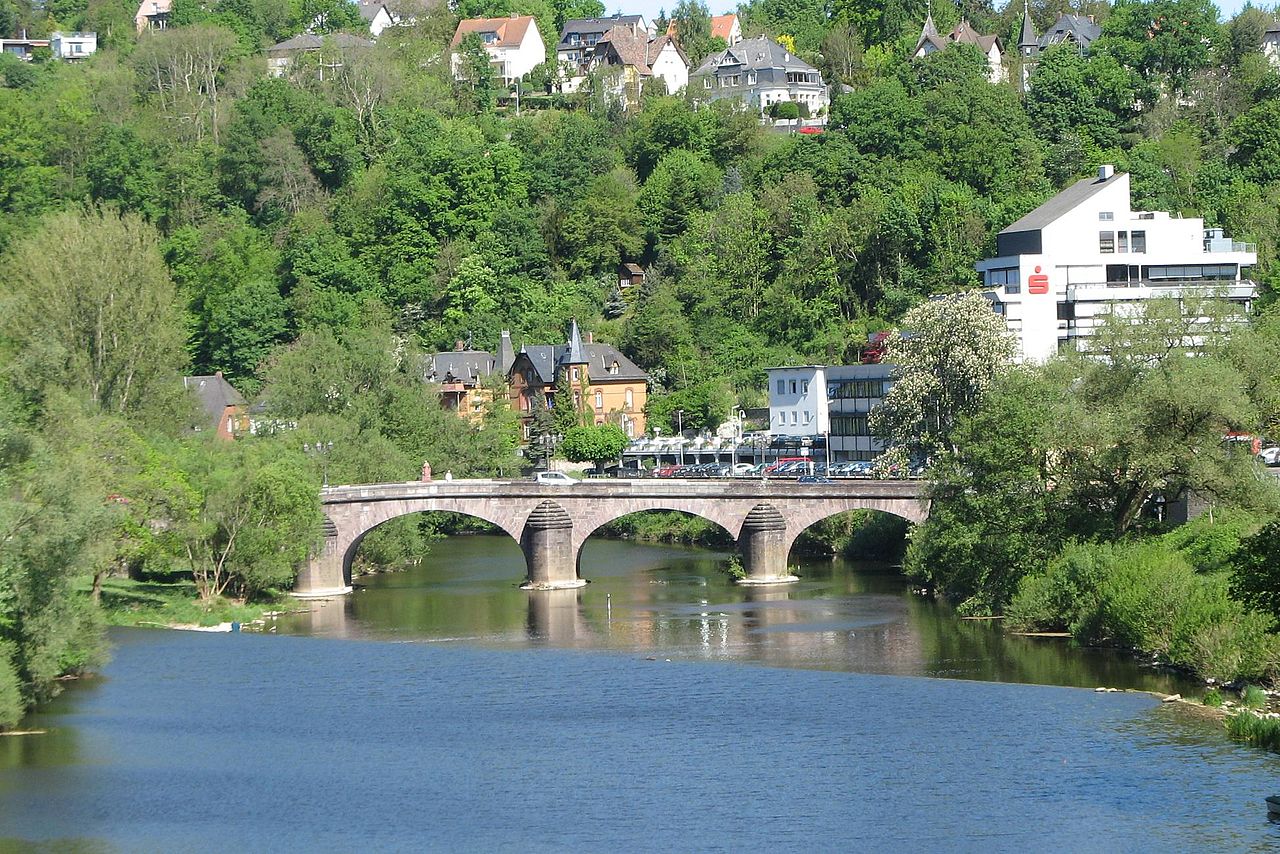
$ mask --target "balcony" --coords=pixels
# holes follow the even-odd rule
[[[1204,243],[1204,252],[1209,253],[1244,253],[1257,254],[1257,244],[1232,240],[1224,238],[1205,238]]]

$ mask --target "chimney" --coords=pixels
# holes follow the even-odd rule
[[[461,340],[455,340],[455,352],[460,352],[464,351],[465,347],[465,342]]]
[[[1099,181],[1105,181],[1114,176],[1115,172],[1114,166],[1110,164],[1106,164],[1099,167],[1098,176]]]
[[[221,370],[217,370],[216,372],[215,370],[215,377],[219,379],[223,378],[223,373]]]
[[[586,342],[584,343],[590,344],[594,343],[593,334],[590,330],[586,334]]]

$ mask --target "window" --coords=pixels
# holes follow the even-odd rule
[[[801,390],[803,394],[807,394],[809,389],[809,383],[806,379],[806,381],[802,381],[802,388]]]
[[[603,395],[602,391],[598,390],[595,393],[595,409],[598,411],[602,411],[604,406],[603,399]]]
[[[868,416],[864,414],[843,415],[833,416],[831,420],[831,435],[838,436],[865,436],[870,435],[868,423]]]
[[[576,366],[571,369],[571,377],[572,381],[577,382],[579,379],[579,370]]]
[[[790,393],[793,395],[797,394],[797,380],[790,380]]]
[[[798,422],[798,413],[794,411],[790,412],[791,418],[791,424],[796,425]]]
[[[1008,294],[1020,293],[1020,270],[1016,267],[989,270],[986,275],[988,287],[1003,287]]]
[[[1098,217],[1100,221],[1113,221],[1114,217],[1113,212],[1107,211],[1100,211]]]
[[[749,72],[747,75],[747,85],[756,85],[757,81],[757,74],[754,72]]]
[[[1075,320],[1075,302],[1057,302],[1057,320]]]
[[[1146,248],[1146,238],[1145,231],[1138,231],[1136,230],[1131,233],[1131,252],[1145,254]]]
[[[574,398],[574,405],[575,409],[581,409],[582,405],[581,392],[576,390],[573,392]]]
[[[777,381],[777,394],[781,395],[785,394],[785,382],[782,378]]]
[[[829,390],[829,397],[836,399],[878,399],[884,397],[885,385],[884,380],[862,380],[858,381],[844,381],[832,385]]]
[[[804,414],[804,422],[806,425],[810,423],[812,419],[812,413],[807,410]]]
[[[1123,253],[1128,253],[1128,232],[1124,231],[1120,231],[1118,234],[1118,252]]]
[[[610,366],[609,370],[609,374],[613,375],[617,375],[619,372],[619,365],[617,361],[614,361]]]
[[[703,85],[704,89],[710,90],[712,87],[712,81],[710,77],[703,77]]]
[[[1099,252],[1103,254],[1111,254],[1115,252],[1115,233],[1111,231],[1101,231],[1099,234]]]
[[[626,411],[630,411],[633,407],[634,403],[633,398],[633,391],[630,387],[625,389],[624,408]]]

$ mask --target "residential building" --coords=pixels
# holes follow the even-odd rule
[[[54,59],[74,61],[84,59],[96,52],[97,46],[97,36],[95,32],[59,32],[51,33],[49,43]]]
[[[919,59],[941,50],[945,50],[950,44],[968,44],[977,48],[987,59],[989,81],[998,84],[1006,78],[1003,62],[1003,47],[1000,38],[994,35],[982,35],[976,32],[966,19],[962,19],[951,32],[944,37],[939,34],[929,12],[912,55],[912,59]]]
[[[337,33],[324,36],[303,33],[270,47],[266,51],[269,76],[277,77],[284,76],[299,59],[309,55],[314,59],[317,75],[322,81],[336,69],[342,67],[344,55],[351,50],[369,48],[375,43],[367,39],[343,33]]]
[[[453,351],[434,354],[427,365],[427,382],[439,383],[442,406],[476,422],[483,418],[486,407],[492,400],[491,384],[495,376],[504,378],[514,359],[510,333],[504,329],[497,358],[486,351],[470,350],[463,341],[458,341]]]
[[[388,27],[398,25],[400,22],[397,16],[383,3],[372,0],[357,0],[357,9],[368,27],[370,35],[375,39]]]
[[[638,287],[643,285],[646,277],[646,271],[639,265],[634,263],[626,262],[619,265],[618,273],[619,275],[619,282],[618,286],[620,290],[625,290],[632,287]]]
[[[149,30],[165,29],[168,25],[169,18],[172,11],[172,0],[142,0],[135,16],[135,23],[136,29],[139,33]]]
[[[575,406],[581,411],[588,412],[595,424],[617,423],[630,439],[643,435],[646,427],[644,409],[647,397],[648,375],[611,345],[595,343],[588,332],[584,341],[575,319],[571,324],[568,339],[563,345],[524,345],[516,355],[507,376],[512,404],[520,414],[524,425],[524,436],[528,438],[539,391],[549,407],[554,406],[558,380],[566,376],[573,390]]]
[[[504,85],[510,86],[546,59],[546,49],[535,20],[532,16],[513,15],[506,18],[465,19],[460,22],[451,42],[453,75],[460,80],[462,76],[462,56],[457,50],[464,37],[473,33],[479,36],[490,59],[495,75],[503,80]]]
[[[1256,245],[1229,240],[1220,229],[1205,229],[1202,219],[1131,209],[1129,175],[1103,165],[1096,176],[1077,181],[997,234],[997,255],[975,265],[997,313],[1001,314],[1016,337],[1023,361],[1042,362],[1066,346],[1087,351],[1089,340],[1106,315],[1160,296],[1227,299],[1246,312],[1257,295],[1256,283],[1242,277],[1244,269],[1257,263]]]
[[[696,100],[705,102],[735,98],[761,114],[773,104],[791,101],[805,105],[811,115],[816,115],[828,106],[828,91],[818,70],[791,54],[781,45],[767,38],[745,39],[725,50],[711,55],[690,75],[691,93]]]
[[[879,363],[835,366],[813,365],[767,368],[769,401],[769,430],[775,446],[790,446],[800,448],[825,448],[823,455],[834,461],[872,460],[885,450],[885,444],[871,435],[869,417],[871,410],[878,406],[893,383],[893,366]]]
[[[236,436],[250,432],[249,415],[245,399],[223,376],[222,371],[217,371],[214,375],[183,377],[184,388],[195,396],[204,417],[195,427],[197,432],[212,430],[218,438],[230,440]]]
[[[15,56],[24,61],[30,61],[34,58],[34,54],[37,49],[50,47],[50,41],[45,39],[29,39],[25,37],[10,39],[0,39],[0,52]]]
[[[710,34],[712,38],[721,38],[730,48],[742,40],[742,32],[739,20],[736,14],[730,13],[728,14],[712,16],[710,20]],[[674,39],[677,35],[677,23],[673,20],[668,23],[666,34]]]
[[[1270,60],[1272,64],[1280,66],[1280,22],[1277,22],[1267,29],[1264,34],[1262,42],[1262,53]]]
[[[1087,55],[1093,42],[1101,35],[1101,28],[1092,17],[1064,13],[1043,35],[1037,36],[1031,20],[1028,3],[1024,0],[1024,15],[1018,47],[1022,89],[1026,91],[1030,76],[1037,62],[1040,53],[1054,46],[1062,44],[1072,45],[1082,54]]]
[[[683,90],[688,80],[688,62],[683,52],[674,40],[664,35],[653,39],[642,31],[638,33],[628,27],[617,27],[605,34],[594,46],[591,68],[615,72],[610,79],[610,90],[614,97],[626,107],[639,106],[644,83],[652,79],[662,79],[669,94]]]
[[[742,41],[742,30],[736,14],[731,13],[711,17],[710,34],[713,38],[722,38],[727,45],[731,47]]]
[[[652,28],[642,15],[615,15],[603,18],[571,19],[566,21],[557,45],[556,56],[565,78],[560,85],[561,91],[568,93],[577,91],[591,68],[597,43],[609,32],[621,27],[638,38],[643,36],[647,39],[653,36]]]

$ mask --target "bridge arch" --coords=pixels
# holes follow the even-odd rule
[[[898,517],[913,525],[918,525],[927,519],[929,507],[926,501],[897,498],[893,499],[856,497],[831,499],[820,502],[788,507],[786,512],[787,526],[784,547],[788,555],[799,537],[812,526],[824,520],[842,513],[859,510],[875,511]]]
[[[368,535],[389,522],[425,513],[454,513],[458,515],[487,522],[496,526],[505,534],[510,536],[510,532],[496,523],[475,512],[459,510],[425,509],[398,514],[373,524],[353,537],[343,556],[343,585],[348,586],[352,585],[354,561],[364,540]],[[512,537],[518,546],[520,542],[518,537]],[[326,523],[331,524],[326,516]]]
[[[735,540],[740,536],[743,521],[750,507],[727,506],[722,502],[704,502],[667,497],[629,499],[616,502],[601,502],[575,518],[573,536],[576,556],[580,556],[582,547],[590,536],[604,526],[630,515],[645,512],[676,512],[696,517],[717,526],[725,531]]]

